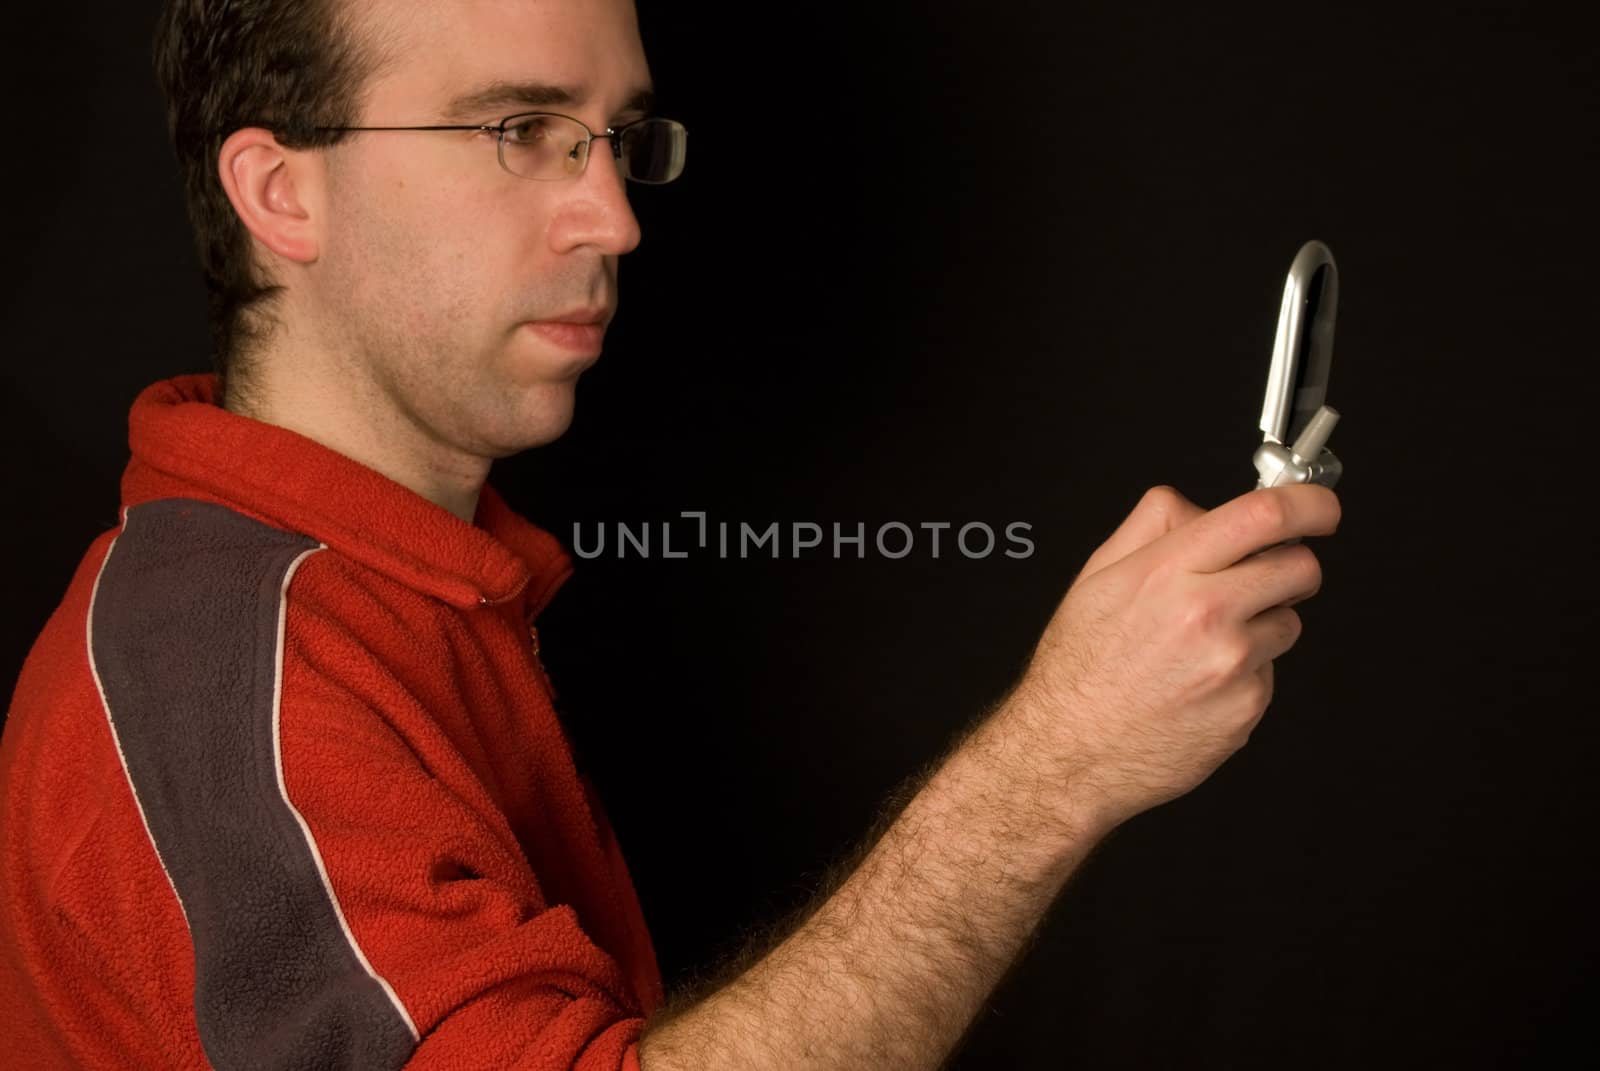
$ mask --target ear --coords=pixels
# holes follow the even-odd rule
[[[309,263],[318,259],[319,243],[314,218],[311,211],[321,174],[315,154],[285,149],[270,131],[260,128],[244,128],[233,133],[222,145],[218,159],[219,177],[223,188],[243,224],[254,237],[274,253],[294,262]]]

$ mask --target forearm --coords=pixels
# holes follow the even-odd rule
[[[1338,501],[1323,487],[1257,489],[1207,513],[1167,488],[1154,488],[1090,559],[1048,625],[1011,700],[962,745],[914,798],[850,877],[793,934],[736,979],[687,1009],[648,1022],[639,1051],[645,1071],[928,1069],[945,1059],[1080,860],[1111,825],[1191,790],[1246,741],[1272,695],[1272,662],[1299,638],[1299,619],[1290,606],[1317,591],[1321,571],[1308,548],[1276,546],[1289,538],[1331,533],[1338,524]]]
[[[1018,953],[1069,875],[1099,834],[1095,825],[1076,822],[1061,806],[1059,788],[998,716],[980,728],[928,781],[842,886],[781,944],[738,978],[697,1004],[647,1028],[640,1052],[644,1071],[792,1068],[934,1068],[946,1057]]]

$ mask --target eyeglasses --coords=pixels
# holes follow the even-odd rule
[[[584,172],[593,140],[606,138],[625,178],[645,184],[666,184],[682,174],[686,152],[687,132],[682,123],[659,117],[648,117],[597,133],[575,118],[551,113],[522,113],[490,125],[318,127],[323,132],[454,131],[478,131],[497,134],[500,164],[513,175],[540,181],[560,181]]]

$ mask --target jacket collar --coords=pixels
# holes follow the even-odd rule
[[[315,538],[333,550],[416,589],[462,608],[522,600],[528,619],[540,612],[572,570],[571,560],[553,536],[520,518],[487,483],[482,490],[474,524],[469,524],[402,485],[295,432],[229,412],[216,404],[216,377],[192,374],[156,383],[139,394],[130,413],[131,460],[121,486],[128,507],[158,498],[187,497],[217,502],[272,525]]]

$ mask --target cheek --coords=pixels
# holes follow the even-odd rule
[[[543,228],[540,215],[523,186],[499,182],[499,172],[481,176],[466,166],[474,160],[452,158],[453,168],[436,161],[408,160],[391,155],[367,160],[334,188],[326,265],[333,287],[346,297],[351,313],[369,319],[379,316],[414,338],[456,337],[501,333],[542,303],[538,300]],[[458,146],[467,158],[475,146]]]
[[[436,198],[416,198],[401,195],[369,202],[349,220],[340,237],[344,257],[329,269],[349,272],[358,282],[350,289],[371,301],[367,314],[391,317],[412,333],[427,336],[466,326],[474,303],[480,308],[494,300],[484,277],[484,262],[470,217],[462,216],[459,205]]]

